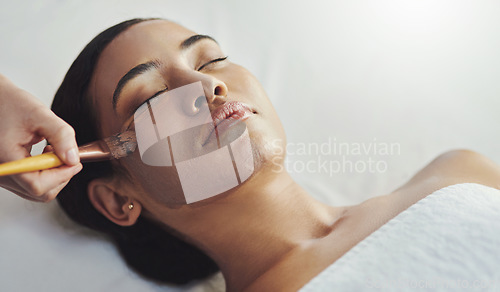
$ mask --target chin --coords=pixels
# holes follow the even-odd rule
[[[270,135],[265,135],[261,133],[250,132],[250,139],[252,147],[254,162],[254,174],[266,168],[276,166],[283,163],[285,157],[286,151],[285,144],[286,146],[286,139],[278,136]]]

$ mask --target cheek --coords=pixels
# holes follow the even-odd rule
[[[259,118],[265,119],[267,124],[264,128],[268,130],[273,131],[277,138],[285,139],[285,133],[280,120],[273,106],[261,84],[254,75],[250,73],[247,69],[232,63],[231,68],[226,75],[224,80],[229,88],[230,98],[248,103],[255,107],[258,112]]]
[[[187,138],[183,139],[182,134],[192,135],[192,128],[171,135],[166,139],[134,152],[132,156],[122,159],[124,165],[132,177],[132,183],[137,185],[136,190],[145,196],[144,203],[152,201],[148,206],[153,209],[152,204],[158,203],[167,207],[173,208],[193,203],[217,196],[231,190],[247,180],[255,170],[252,147],[248,131],[245,123],[229,124],[220,123],[215,132],[215,136],[202,146]],[[188,148],[197,148],[196,144],[201,146],[201,151],[192,151]],[[152,166],[145,163],[157,165],[175,165],[171,166]],[[161,142],[166,140],[171,142],[167,144]],[[139,143],[139,148],[145,144]],[[168,159],[163,155],[168,155]]]
[[[136,123],[136,128],[139,132],[138,139],[143,136],[143,141],[148,141],[142,150],[142,160],[138,150],[131,156],[121,160],[133,179],[133,183],[137,185],[137,190],[153,202],[172,208],[203,200],[227,191],[242,183],[264,164],[282,156],[285,137],[281,123],[273,107],[260,84],[253,75],[243,68],[237,66],[227,83],[232,99],[244,102],[256,107],[258,114],[249,119],[245,127],[226,143],[221,143],[213,149],[208,149],[208,144],[203,148],[204,152],[198,155],[189,155],[197,152],[184,151],[188,154],[179,156],[176,150],[187,149],[193,144],[191,140],[178,138],[190,134],[188,128],[168,135],[170,143],[166,144],[167,138],[162,133],[160,141],[157,134],[150,130],[149,119],[145,120],[149,126],[143,129]],[[173,126],[160,119],[155,123],[161,123],[162,127]],[[152,165],[171,165],[175,159],[175,166],[150,166]],[[234,132],[239,127],[232,127],[230,132]],[[186,142],[179,147],[178,141]],[[169,160],[166,164],[158,162]],[[167,155],[168,159],[162,156]],[[166,117],[171,115],[162,115]]]
[[[157,203],[170,207],[174,207],[186,204],[181,185],[177,173],[173,167],[166,167],[150,166],[142,162],[137,151],[131,156],[121,160],[130,175],[132,176],[132,181],[136,184],[136,188],[140,189],[143,194]]]
[[[229,97],[239,100],[245,97],[255,98],[264,97],[265,93],[260,83],[248,70],[243,67],[233,63],[232,63],[219,73],[214,75],[214,76],[222,81],[227,85],[229,93]]]
[[[280,119],[275,109],[260,83],[248,70],[240,66],[236,66],[236,73],[232,75],[235,76],[232,80],[236,84],[233,98],[250,104],[255,107],[258,113],[248,124],[251,140],[252,138],[253,147],[257,152],[258,160],[264,163],[274,161],[282,161],[285,153],[284,148],[286,144],[286,135]]]

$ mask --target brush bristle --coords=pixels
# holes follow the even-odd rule
[[[108,146],[114,159],[117,159],[125,157],[133,153],[137,146],[135,131],[131,130],[126,131],[110,137],[104,140]]]

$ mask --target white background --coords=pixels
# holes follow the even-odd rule
[[[387,193],[399,186],[439,154],[450,149],[463,148],[474,149],[500,164],[500,81],[500,2],[491,0],[450,0],[250,1],[20,1],[4,1],[0,7],[0,72],[50,105],[53,96],[71,63],[85,45],[100,31],[123,20],[136,17],[163,17],[177,22],[195,31],[215,37],[232,61],[249,68],[262,83],[282,120],[290,143],[315,143],[362,143],[367,147],[376,143],[398,143],[400,151],[392,155],[353,155],[343,158],[356,162],[371,158],[385,163],[387,170],[383,172],[344,172],[331,174],[311,166],[310,171],[300,170],[305,163],[318,160],[337,161],[343,159],[341,155],[289,154],[289,165],[294,177],[317,197],[332,204],[358,203],[369,197]],[[24,201],[2,190],[0,196],[0,280],[5,291],[38,289],[56,291],[81,290],[173,290],[140,279],[127,270],[111,245],[93,233],[77,228],[60,213],[56,203],[42,205]],[[211,290],[206,284],[191,289]]]

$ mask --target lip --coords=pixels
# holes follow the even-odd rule
[[[219,135],[235,124],[243,121],[249,118],[253,114],[255,114],[255,111],[251,109],[248,105],[241,102],[231,101],[232,102],[227,102],[215,109],[211,114],[212,119],[213,123],[210,127],[206,128],[202,137],[201,141],[203,141],[202,146],[206,145],[214,136],[215,130],[219,131]]]

